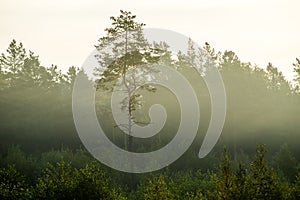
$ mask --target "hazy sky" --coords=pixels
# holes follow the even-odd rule
[[[72,65],[80,66],[92,50],[97,41],[104,33],[103,29],[110,24],[109,17],[118,15],[120,9],[132,11],[140,22],[146,23],[148,28],[164,28],[179,32],[188,36],[202,46],[207,41],[218,50],[234,50],[242,61],[249,61],[263,67],[270,61],[291,79],[292,75],[292,65],[296,57],[300,58],[300,0],[294,0],[177,0],[67,0],[0,0],[0,52],[4,52],[13,38],[22,42],[26,48],[35,52],[39,55],[43,65],[48,66],[52,64],[58,65],[61,69],[65,69]]]

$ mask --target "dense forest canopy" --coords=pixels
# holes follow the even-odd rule
[[[137,51],[131,53],[129,58],[141,58],[134,61],[138,63],[145,58],[154,63],[162,63],[173,67],[185,76],[193,86],[199,101],[201,113],[201,122],[197,137],[187,152],[168,168],[150,174],[136,175],[133,186],[128,183],[130,175],[112,170],[94,160],[83,147],[75,129],[72,114],[72,88],[79,68],[72,66],[63,74],[56,65],[48,67],[42,66],[38,55],[27,49],[14,39],[0,57],[0,134],[1,176],[0,194],[2,199],[46,199],[84,198],[88,194],[92,198],[119,199],[251,199],[298,199],[300,194],[299,162],[300,158],[300,125],[299,121],[300,111],[300,60],[297,58],[290,68],[296,73],[293,83],[286,80],[282,73],[271,62],[264,68],[240,60],[237,54],[232,51],[219,52],[206,42],[201,51],[196,48],[191,40],[187,42],[188,52],[170,52],[168,45],[162,41],[149,45],[148,51],[155,51],[160,56],[155,58]],[[124,135],[114,122],[110,109],[110,92],[104,86],[115,74],[115,67],[122,62],[122,58],[114,62],[109,62],[105,77],[100,74],[97,83],[96,109],[99,121],[103,124],[108,137],[116,144],[123,148],[138,152],[145,152],[158,149],[169,142],[178,128],[179,116],[178,102],[171,92],[159,86],[147,86],[145,90],[139,90],[139,96],[133,96],[127,102],[144,102],[140,109],[133,108],[129,113],[134,119],[132,123],[139,121],[150,122],[146,111],[154,103],[162,104],[170,116],[161,132],[148,140],[132,138],[124,142]],[[195,57],[200,57],[204,54],[215,62],[223,78],[227,97],[227,115],[222,135],[213,151],[205,159],[199,159],[197,155],[210,119],[210,98],[203,78],[193,68]],[[126,22],[117,20],[130,15],[130,25],[142,28],[144,24],[135,22],[135,16],[123,10],[120,16],[111,18],[114,29],[108,28],[107,33],[112,35],[124,27],[115,26]],[[99,40],[98,49],[109,39],[105,35]],[[265,146],[257,146],[258,142],[266,145],[268,152],[265,158]],[[107,54],[99,58],[111,59]],[[118,76],[122,76],[123,71],[120,69]],[[111,184],[114,189],[107,189]]]

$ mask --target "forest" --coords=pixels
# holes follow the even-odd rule
[[[163,129],[155,136],[145,139],[139,139],[124,135],[113,119],[110,108],[111,84],[124,75],[123,68],[119,67],[124,65],[135,69],[147,62],[164,64],[172,67],[185,76],[193,87],[198,99],[201,112],[201,122],[196,138],[188,150],[175,162],[161,170],[142,174],[133,174],[117,171],[108,167],[97,160],[86,150],[78,135],[74,124],[72,112],[72,90],[77,74],[83,71],[76,66],[72,66],[64,73],[57,65],[43,66],[38,55],[32,51],[25,48],[21,42],[13,40],[6,50],[1,49],[0,66],[0,199],[161,199],[300,199],[300,125],[299,121],[300,111],[300,60],[296,57],[289,67],[296,75],[291,83],[271,62],[266,66],[259,66],[240,60],[236,53],[229,50],[222,52],[216,50],[206,41],[200,49],[196,48],[192,40],[187,41],[187,52],[171,52],[167,43],[161,41],[151,44],[144,40],[140,32],[146,24],[136,22],[136,16],[126,11],[121,11],[119,16],[111,17],[111,27],[105,29],[106,35],[100,38],[95,47],[99,51],[98,62],[105,66],[105,70],[95,69],[94,73],[98,78],[94,82],[97,89],[96,104],[97,117],[109,139],[120,147],[129,151],[142,152],[152,151],[166,145],[173,137],[177,130],[180,118],[179,106],[175,96],[169,91],[159,86],[152,87],[148,85],[126,100],[125,105],[129,106],[130,119],[134,122],[150,123],[147,111],[152,104],[158,103],[164,106],[169,116]],[[225,85],[227,100],[227,111],[225,123],[221,136],[213,150],[203,159],[198,159],[198,152],[209,124],[211,107],[209,94],[202,75],[194,72],[195,59],[203,59],[203,56],[212,60],[219,70]],[[136,31],[133,45],[136,49],[132,52],[126,52],[123,56],[116,59],[116,55],[100,51],[107,45],[114,45],[117,51],[124,50],[124,41],[115,41],[111,44],[111,39],[127,31]],[[156,56],[152,56],[146,52],[156,52]],[[135,47],[143,42],[140,50]],[[126,50],[131,45],[126,43]]]

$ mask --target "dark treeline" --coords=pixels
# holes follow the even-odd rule
[[[201,50],[195,48],[193,42],[189,40],[187,53],[178,52],[175,59],[165,42],[154,43],[152,47],[161,51],[158,62],[172,66],[185,76],[191,83],[198,97],[201,115],[200,129],[193,144],[183,156],[167,168],[153,173],[135,176],[134,188],[130,188],[128,174],[114,171],[96,162],[85,150],[76,132],[72,116],[72,86],[79,70],[75,67],[70,67],[67,73],[63,73],[54,65],[50,67],[41,66],[38,56],[24,48],[22,44],[13,40],[7,49],[0,57],[0,114],[1,195],[7,199],[28,198],[70,199],[90,196],[111,199],[121,198],[138,199],[277,199],[299,199],[299,176],[300,146],[299,122],[300,110],[300,62],[298,58],[291,68],[296,74],[293,85],[286,80],[282,73],[270,63],[265,69],[241,61],[233,51],[217,52],[207,42]],[[197,155],[207,129],[210,118],[210,98],[203,79],[192,67],[196,57],[202,58],[207,55],[217,65],[224,81],[227,97],[227,115],[222,135],[213,151],[205,159],[199,159]],[[169,117],[162,131],[147,141],[143,139],[133,139],[134,151],[143,152],[158,149],[169,142],[177,131],[179,119],[179,105],[174,95],[167,90],[157,86],[156,91],[151,93],[141,90],[141,101],[145,102],[141,109],[132,111],[135,119],[149,123],[148,108],[154,103],[159,103],[165,106]],[[96,107],[99,120],[109,138],[116,144],[125,149],[124,136],[114,122],[109,107],[109,92],[101,88],[97,90]],[[265,159],[263,147],[255,148],[257,143],[266,144],[268,151]],[[222,152],[225,145],[227,148],[226,153]],[[111,18],[118,22],[119,18]]]
[[[146,199],[150,200],[165,199],[185,199],[189,200],[220,199],[230,199],[234,200],[245,199],[254,199],[269,200],[282,199],[295,200],[300,198],[300,173],[296,176],[294,176],[296,160],[288,149],[286,145],[282,146],[271,163],[266,158],[266,148],[262,145],[258,145],[255,154],[248,165],[240,161],[237,165],[233,162],[231,156],[225,147],[214,167],[206,171],[198,170],[176,171],[169,168],[155,172],[136,176],[138,183],[133,190],[129,190],[128,185],[119,180],[125,181],[129,178],[119,173],[113,172],[91,158],[86,151],[80,149],[74,152],[68,149],[54,150],[42,154],[41,158],[37,159],[22,152],[18,146],[11,147],[7,156],[2,160],[7,166],[0,168],[0,176],[1,180],[0,189],[0,195],[1,199],[133,199]],[[279,169],[276,166],[284,167]],[[283,170],[286,174],[282,174]]]
[[[28,152],[33,153],[46,151],[52,148],[59,148],[63,145],[74,148],[79,147],[79,141],[76,135],[75,129],[73,124],[71,106],[72,101],[71,97],[72,89],[72,84],[75,78],[77,69],[71,66],[66,74],[62,74],[54,65],[49,68],[41,66],[38,56],[34,55],[32,51],[27,52],[20,42],[19,45],[14,39],[9,46],[6,53],[1,55],[0,62],[0,90],[1,102],[0,106],[1,114],[0,119],[1,147],[1,152],[5,154],[9,146],[13,144],[19,144]]]

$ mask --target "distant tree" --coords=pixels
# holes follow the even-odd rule
[[[188,41],[187,53],[187,57],[188,57],[191,64],[191,65],[195,64],[197,53],[196,55],[196,50],[194,44],[194,43],[191,39],[190,37]]]
[[[5,78],[5,74],[3,70],[2,69],[2,65],[0,62],[0,92],[2,90],[6,87],[7,87],[6,81]]]
[[[241,63],[237,55],[232,51],[225,51],[222,56],[222,66],[223,68],[228,67],[238,67],[240,64]]]
[[[96,57],[102,67],[95,69],[95,75],[99,77],[97,84],[98,88],[103,88],[112,90],[118,78],[122,79],[121,85],[125,86],[126,90],[127,96],[122,102],[123,107],[128,114],[128,121],[127,128],[129,135],[131,134],[131,130],[134,123],[133,118],[133,111],[137,109],[138,105],[140,105],[139,99],[141,96],[134,91],[140,86],[149,91],[155,91],[155,87],[148,85],[143,86],[145,82],[145,75],[151,75],[154,71],[149,64],[158,62],[160,56],[154,56],[155,51],[146,40],[143,35],[142,31],[145,24],[136,22],[135,20],[136,16],[131,14],[131,12],[123,11],[121,9],[121,15],[117,17],[111,17],[113,27],[105,29],[106,33],[106,36],[99,39],[99,43],[96,47],[98,51]],[[125,144],[125,149],[131,150],[132,141],[132,137],[130,136]],[[105,52],[107,47],[112,47],[112,53]]]
[[[295,75],[294,80],[296,83],[297,84],[295,89],[296,89],[297,92],[299,92],[300,88],[300,61],[297,57],[296,59],[296,63],[293,63],[293,68],[294,66],[293,70],[296,74]]]
[[[295,157],[294,157],[289,149],[287,144],[286,143],[282,145],[281,144],[279,151],[274,155],[273,160],[274,165],[277,169],[279,172],[283,173],[284,177],[288,180],[292,182],[295,180],[297,174],[298,168],[298,163]]]
[[[46,69],[47,71],[47,75],[48,75],[46,79],[46,80],[49,85],[49,87],[55,88],[59,88],[61,83],[61,85],[63,85],[65,84],[67,80],[65,78],[61,71],[62,70],[59,70],[57,66],[52,64],[51,67],[50,67]]]
[[[16,89],[22,89],[26,87],[41,86],[48,89],[55,86],[57,87],[57,84],[66,82],[72,76],[78,72],[75,67],[71,67],[65,77],[58,68],[54,65],[48,68],[41,66],[40,63],[39,57],[29,50],[29,55],[26,50],[21,43],[17,44],[16,40],[13,40],[10,44],[5,55],[3,52],[0,57],[0,76],[2,83],[6,83],[9,87],[13,87]]]
[[[58,150],[52,150],[42,153],[41,156],[40,160],[42,169],[44,169],[49,168],[49,164],[50,164],[50,168],[52,168],[52,166],[56,166],[57,164],[63,161],[66,163],[72,163],[73,159],[74,161],[72,150],[68,148],[62,148]]]
[[[205,42],[205,46],[204,44],[203,48],[210,57],[215,63],[219,68],[219,65],[221,61],[221,52],[218,51],[217,53],[216,50],[213,48],[211,46],[208,42]]]
[[[129,136],[125,135],[125,149],[131,151],[132,151],[133,140],[132,133],[132,126],[135,124],[133,112],[141,106],[141,95],[136,92],[139,87],[148,91],[153,92],[157,89],[152,85],[144,85],[147,76],[149,79],[156,71],[149,64],[157,63],[159,59],[158,51],[151,47],[151,46],[145,38],[142,31],[145,24],[136,22],[135,20],[136,16],[131,14],[131,12],[120,10],[121,14],[117,17],[111,17],[112,27],[105,29],[106,33],[106,36],[100,38],[96,47],[98,51],[96,57],[102,68],[96,68],[94,72],[98,78],[97,83],[98,90],[103,89],[112,90],[115,85],[118,78],[122,79],[121,85],[125,87],[125,92],[127,96],[120,103],[123,109],[127,113],[128,119],[128,124],[118,124],[116,125],[125,127]],[[107,52],[107,48],[111,48],[110,52]],[[131,182],[133,186],[133,179]]]
[[[32,51],[29,51],[29,56],[25,58],[24,63],[23,67],[22,65],[21,75],[20,79],[24,86],[31,86],[31,87],[35,85],[37,86],[41,86],[43,83],[44,82],[43,77],[41,73],[42,70],[41,69],[42,67],[40,65],[39,57],[35,55],[34,54]]]
[[[68,68],[68,71],[66,76],[67,80],[71,85],[72,86],[73,86],[75,79],[79,71],[79,68],[77,68],[73,66],[72,66]]]
[[[283,93],[287,94],[290,92],[290,88],[289,84],[286,80],[282,73],[283,72],[277,71],[279,70],[270,63],[268,63],[267,68],[267,75],[269,82],[269,89],[276,91],[280,91]]]
[[[174,62],[177,69],[178,69],[182,72],[186,71],[188,69],[192,68],[196,68],[201,71],[201,75],[204,75],[205,70],[204,68],[206,67],[205,64],[206,61],[211,61],[212,59],[210,55],[205,50],[200,48],[196,48],[196,44],[194,42],[191,38],[189,38],[187,44],[187,49],[186,53],[179,50],[177,53],[177,60]]]
[[[10,44],[7,50],[7,56],[3,53],[1,54],[0,59],[0,63],[2,74],[3,76],[5,73],[5,77],[9,82],[10,87],[15,85],[17,80],[20,78],[21,72],[23,69],[24,64],[26,57],[26,51],[22,43],[17,44],[16,40],[13,40]]]
[[[228,101],[228,108],[229,112],[234,111],[230,117],[233,120],[230,122],[237,124],[239,119],[239,114],[235,110],[243,111],[247,102],[249,98],[249,90],[245,90],[249,84],[248,79],[249,81],[249,73],[245,72],[245,68],[235,52],[231,51],[225,51],[221,56],[220,60],[219,69],[221,73],[224,83],[226,87],[226,94]],[[234,163],[237,163],[238,150],[237,147],[237,137],[238,132],[235,127],[234,130],[229,134],[232,134],[233,152],[234,150],[233,157]],[[208,45],[208,51],[210,48]]]
[[[3,53],[2,53],[0,58],[1,68],[4,72],[14,74],[16,74],[21,71],[25,61],[26,57],[26,51],[22,43],[17,44],[16,40],[12,39],[14,40],[9,44],[9,46],[7,50],[8,55],[6,55]]]
[[[160,53],[160,57],[157,63],[159,64],[163,64],[169,66],[174,66],[175,61],[174,60],[172,57],[173,56],[172,51],[169,50],[169,46],[170,47],[166,42],[162,41],[159,42],[153,41],[153,49]]]
[[[8,148],[8,151],[4,164],[9,165],[14,165],[14,168],[19,172],[24,175],[25,175],[31,179],[33,181],[39,174],[39,167],[37,164],[37,159],[32,156],[27,154],[21,150],[20,146],[15,146],[13,145]]]

